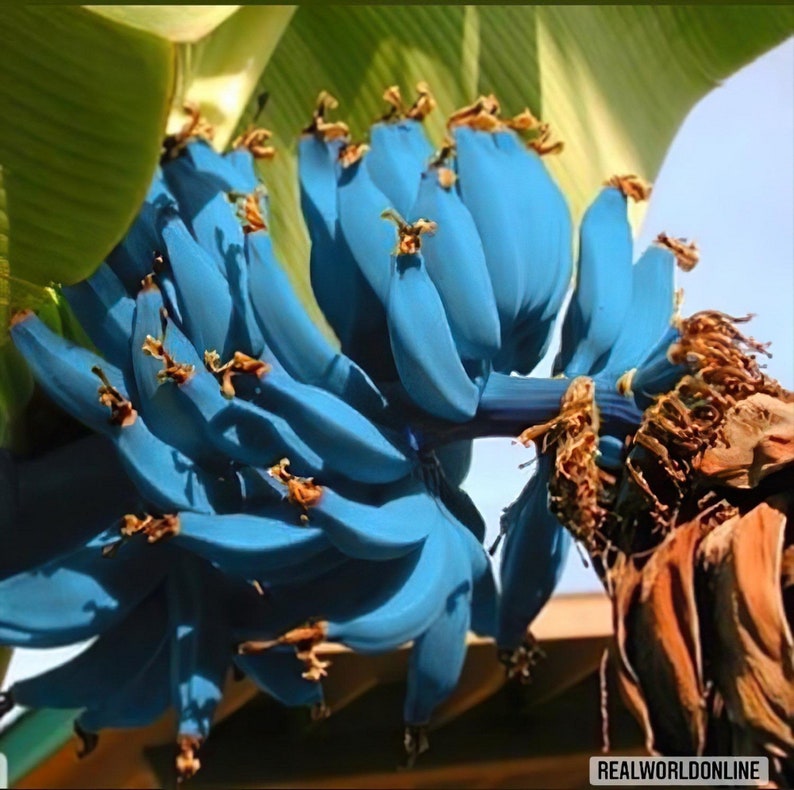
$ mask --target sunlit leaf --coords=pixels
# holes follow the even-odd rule
[[[295,6],[246,6],[199,43],[189,48],[186,58],[186,73],[185,98],[199,104],[202,112],[214,127],[216,146],[223,147],[228,143],[265,66],[275,49],[295,10]]]
[[[263,75],[259,88],[271,95],[260,122],[273,128],[281,155],[262,169],[273,196],[274,228],[278,248],[303,296],[313,305],[308,286],[307,241],[302,224],[296,221],[299,212],[294,157],[296,136],[308,120],[318,91],[326,88],[340,100],[339,117],[349,122],[359,138],[383,110],[382,91],[396,83],[410,97],[418,80],[428,80],[440,106],[427,122],[428,132],[440,143],[446,114],[482,93],[495,92],[509,114],[528,106],[553,128],[555,135],[566,143],[562,155],[547,157],[578,216],[601,182],[615,172],[636,172],[652,180],[679,125],[696,101],[738,68],[786,38],[794,29],[794,9],[782,6],[440,6],[301,6]],[[245,121],[256,113],[252,102]]]
[[[0,11],[0,163],[3,167],[10,235],[8,257],[12,276],[41,285],[53,279],[71,283],[89,274],[124,233],[142,199],[156,163],[173,84],[173,45],[161,38],[113,23],[77,7],[27,6]]]
[[[152,33],[173,42],[195,42],[207,35],[231,16],[241,6],[233,5],[208,6],[184,5],[165,6],[161,5],[88,5],[83,6],[94,13],[119,23]]]

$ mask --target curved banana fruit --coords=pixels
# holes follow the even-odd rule
[[[421,175],[417,198],[410,209],[410,222],[429,217],[437,224],[437,230],[423,239],[422,252],[427,271],[440,296],[460,356],[469,359],[492,359],[498,351],[501,343],[499,317],[482,244],[473,219],[454,186],[453,171],[437,165],[430,168]]]
[[[541,456],[535,473],[515,502],[506,509],[502,517],[502,528],[506,535],[501,567],[501,595],[497,636],[497,643],[500,648],[510,650],[517,648],[525,638],[529,626],[550,597],[560,577],[571,543],[571,535],[548,509],[547,493],[552,461],[546,456]]]
[[[159,588],[153,592],[125,617],[102,633],[92,645],[72,659],[46,672],[15,683],[8,690],[16,704],[32,708],[44,707],[70,709],[98,707],[146,666],[163,643],[167,627],[167,611],[163,590]]]
[[[180,514],[178,532],[172,540],[173,544],[180,546],[210,562],[223,572],[248,579],[271,579],[270,572],[310,560],[329,548],[330,544],[324,532],[318,528],[301,525],[293,512],[285,506],[260,507],[255,514],[236,514],[213,516],[191,513]]]
[[[144,559],[139,546],[131,546],[117,557],[103,558],[100,547],[88,546],[37,570],[18,574],[0,582],[0,644],[30,647],[53,647],[75,643],[101,634],[128,614],[162,580],[166,565],[163,551],[152,552]]]
[[[555,363],[555,371],[564,371],[567,377],[598,374],[603,368],[611,349],[622,329],[632,300],[632,276],[633,242],[627,211],[627,201],[629,196],[636,200],[645,199],[650,193],[650,188],[634,176],[612,178],[586,211],[581,224],[579,258],[575,290],[564,321],[561,350]]]
[[[411,400],[429,413],[446,420],[461,422],[473,417],[479,398],[478,386],[472,382],[460,360],[439,294],[429,277],[421,254],[418,250],[408,254],[392,255],[392,272],[387,301],[387,317],[392,350],[401,382]]]
[[[351,359],[333,349],[309,317],[296,295],[286,275],[275,259],[269,234],[261,231],[248,234],[246,238],[246,252],[250,268],[250,285],[252,302],[262,332],[269,347],[289,374],[301,382],[328,390],[367,416],[382,414],[386,405],[383,397],[369,378]]]

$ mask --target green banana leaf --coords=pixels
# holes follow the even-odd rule
[[[291,7],[187,6],[25,6],[0,10],[0,258],[0,447],[12,442],[10,428],[31,393],[30,376],[7,340],[8,319],[16,309],[52,304],[53,294],[44,289],[52,282],[69,284],[89,276],[126,232],[144,196],[157,163],[169,116],[186,99],[200,99],[206,112],[219,127],[223,142],[229,137],[264,66],[292,14]],[[64,314],[69,310],[61,303],[57,310]]]
[[[369,124],[385,112],[382,94],[387,85],[398,84],[404,97],[412,100],[417,81],[427,80],[440,106],[425,122],[435,142],[443,140],[446,114],[473,101],[479,94],[496,93],[506,114],[516,114],[527,106],[566,144],[562,154],[546,158],[570,201],[577,217],[605,179],[614,173],[637,173],[652,181],[679,126],[695,102],[732,73],[794,32],[794,8],[787,6],[449,6],[301,6],[264,72],[257,93],[267,92],[270,100],[256,122],[272,129],[279,155],[260,169],[272,195],[272,225],[278,251],[302,297],[320,318],[309,288],[307,235],[300,220],[295,155],[297,136],[309,120],[318,91],[327,89],[340,101],[337,117],[348,122],[358,140],[366,136]],[[253,99],[243,120],[253,122],[258,103]]]

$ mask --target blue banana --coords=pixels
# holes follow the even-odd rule
[[[184,402],[174,387],[161,380],[162,363],[148,352],[148,338],[161,336],[164,317],[163,312],[164,304],[161,294],[151,277],[147,277],[137,297],[133,330],[131,338],[131,353],[140,411],[149,428],[162,440],[194,459],[199,459],[206,454],[206,444],[201,436],[196,433],[191,415],[184,407]]]
[[[172,701],[177,717],[177,738],[181,751],[177,759],[177,768],[180,778],[192,776],[200,765],[194,754],[208,734],[215,710],[221,698],[225,676],[232,659],[233,638],[225,607],[225,600],[219,574],[208,572],[209,568],[198,558],[182,553],[172,568],[167,581],[168,608],[171,633],[170,655]]]
[[[544,455],[538,458],[538,468],[515,502],[506,509],[502,517],[502,528],[506,535],[501,567],[501,591],[497,643],[500,648],[510,650],[517,648],[524,640],[529,626],[551,595],[561,574],[571,543],[571,536],[548,509],[548,483],[552,468],[552,459]]]
[[[324,460],[303,442],[284,419],[240,398],[227,398],[223,396],[214,378],[205,368],[195,349],[174,323],[168,321],[162,346],[163,358],[167,370],[168,358],[182,368],[192,368],[191,374],[174,382],[179,394],[189,406],[186,411],[194,419],[194,428],[210,445],[236,461],[254,466],[269,466],[288,453],[300,475],[320,474],[324,468]],[[156,343],[150,347],[157,353]]]
[[[391,208],[391,202],[375,185],[364,162],[365,154],[342,169],[337,189],[339,227],[359,269],[382,305],[386,307],[390,286],[390,259],[395,243],[393,230],[380,219],[384,212]]]
[[[650,188],[634,176],[612,178],[586,211],[581,224],[579,258],[576,285],[563,326],[561,350],[555,363],[555,371],[564,371],[567,377],[596,374],[603,368],[609,353],[623,326],[632,299],[632,236],[627,213],[627,200],[629,195],[636,199],[645,199],[650,193]]]
[[[307,559],[294,563],[290,557],[290,564],[269,571],[262,579],[267,585],[294,585],[310,583],[324,574],[341,567],[350,560],[347,556],[333,546],[324,550]]]
[[[162,588],[157,588],[125,617],[102,633],[88,648],[67,662],[41,674],[17,682],[10,687],[9,692],[16,704],[31,708],[44,707],[70,709],[97,707],[138,674],[152,659],[164,641],[167,627],[167,611]]]
[[[456,155],[455,160],[458,176],[458,185],[463,202],[471,214],[481,239],[499,318],[503,338],[508,336],[521,309],[524,295],[527,290],[525,283],[527,276],[523,250],[519,247],[519,239],[510,229],[518,221],[511,183],[510,165],[508,159],[499,148],[492,133],[457,125],[453,130]]]
[[[604,375],[619,375],[637,366],[669,328],[675,308],[674,277],[675,257],[672,251],[659,245],[652,245],[640,258],[632,268],[632,292],[631,303],[622,328],[610,352],[604,367]]]
[[[415,201],[410,209],[410,222],[429,217],[437,224],[436,232],[423,239],[422,251],[427,271],[441,298],[455,343],[461,357],[475,359],[491,359],[498,351],[501,343],[499,317],[482,243],[473,219],[454,186],[454,173],[447,168],[434,165],[422,174]]]
[[[476,506],[467,493],[456,484],[450,481],[436,451],[429,454],[425,454],[422,459],[422,470],[423,478],[429,492],[435,497],[438,504],[444,507],[452,519],[465,527],[481,544],[485,533],[485,522]]]
[[[269,347],[290,375],[299,381],[330,391],[367,416],[381,415],[385,408],[385,401],[366,373],[347,357],[334,349],[311,320],[296,295],[285,273],[274,257],[270,236],[262,231],[248,234],[246,240],[246,254],[250,269],[249,282],[253,306],[263,335]]]
[[[285,506],[274,505],[267,508],[258,508],[256,514],[236,514],[213,516],[189,513],[179,515],[179,530],[171,542],[207,560],[224,572],[250,579],[268,579],[271,572],[310,560],[331,547],[323,531],[317,528],[298,525],[295,513]]]
[[[257,225],[266,223],[266,192],[252,172],[241,176],[237,167],[245,169],[242,152],[230,161],[215,153],[204,141],[196,140],[186,145],[186,155],[168,164],[165,169],[166,177],[177,195],[181,213],[199,245],[227,283],[223,288],[223,293],[231,302],[231,310],[221,316],[229,321],[229,353],[234,348],[249,354],[261,354],[263,341],[253,317],[248,291],[248,270],[244,255],[243,228],[237,216],[238,211],[243,211],[246,223],[253,222]],[[224,352],[219,345],[204,347]],[[215,297],[219,294],[213,287]]]
[[[287,707],[311,706],[323,704],[322,684],[303,678],[301,666],[295,659],[294,650],[277,648],[266,652],[248,655],[241,655],[235,658],[235,663],[266,693]]]
[[[572,230],[570,214],[565,199],[537,152],[522,144],[515,132],[507,129],[494,132],[494,141],[502,156],[505,180],[513,199],[513,221],[508,223],[504,232],[513,234],[522,257],[521,264],[524,268],[524,291],[521,305],[509,335],[505,340],[505,349],[494,362],[496,369],[506,372],[513,370],[526,374],[536,366],[548,348],[555,319],[561,307],[572,274]]]
[[[339,550],[350,557],[375,560],[391,559],[408,553],[424,541],[434,530],[443,528],[444,517],[432,499],[423,491],[411,486],[401,493],[396,492],[382,504],[367,504],[344,497],[329,488],[324,489],[316,505],[310,509],[309,523],[320,527]]]
[[[106,263],[131,295],[136,293],[142,279],[151,272],[153,261],[156,253],[162,250],[163,244],[160,232],[162,210],[171,204],[170,200],[164,199],[159,203],[144,202],[136,218],[121,243],[108,254]]]
[[[442,612],[450,594],[468,580],[468,568],[462,568],[454,561],[458,556],[455,536],[451,529],[435,529],[429,533],[426,540],[416,552],[416,559],[408,575],[392,588],[387,588],[373,600],[368,611],[350,618],[328,621],[327,635],[330,640],[342,642],[352,649],[365,654],[390,651],[415,638],[426,630],[428,623],[435,621]]]
[[[122,374],[94,354],[65,340],[52,332],[32,314],[18,315],[11,330],[12,339],[30,366],[34,376],[48,395],[60,406],[81,422],[110,438],[118,450],[123,465],[135,484],[143,499],[166,511],[193,510],[201,512],[213,512],[213,504],[233,497],[237,482],[212,476],[156,437],[138,416],[125,392]]]
[[[642,360],[633,373],[618,382],[618,389],[633,397],[637,407],[644,410],[650,406],[658,395],[673,388],[680,378],[688,372],[688,366],[671,362],[668,355],[670,347],[680,339],[681,335],[677,327],[671,326]]]
[[[434,709],[453,692],[459,680],[467,652],[466,640],[471,618],[471,589],[469,584],[463,583],[449,594],[441,614],[414,642],[409,660],[407,679],[407,689],[403,715],[406,725],[415,727],[428,724]]]
[[[458,487],[462,484],[470,469],[473,449],[473,441],[464,441],[451,442],[435,451],[445,476],[452,486]]]
[[[216,152],[206,140],[196,139],[188,143],[184,154],[196,172],[213,178],[217,186],[217,192],[230,192],[247,193],[253,191],[258,185],[259,181],[254,166],[254,157],[250,150],[241,145],[234,148],[225,155]]]
[[[101,353],[114,365],[124,370],[129,370],[130,350],[130,340],[135,309],[135,302],[128,295],[122,283],[107,264],[102,264],[92,277],[80,283],[61,289],[64,295],[83,328]]]
[[[99,739],[98,732],[107,728],[129,728],[146,726],[158,719],[167,709],[171,702],[169,692],[169,653],[167,643],[163,641],[155,650],[151,651],[148,659],[138,671],[125,683],[119,685],[115,691],[80,713],[74,721],[74,731],[82,742],[78,757],[86,757],[96,748]]]
[[[429,277],[421,253],[417,251],[392,256],[392,272],[387,304],[387,317],[392,350],[401,381],[408,395],[418,406],[437,417],[448,420],[462,422],[472,417],[476,410],[480,395],[477,385],[472,382],[461,362],[438,292]]]
[[[231,352],[232,341],[230,337],[233,306],[228,284],[225,278],[203,247],[194,239],[178,215],[171,215],[166,221],[162,231],[168,262],[168,267],[176,289],[180,314],[183,318],[186,333],[199,351],[214,350],[223,355]]]
[[[479,539],[468,529],[459,529],[455,532],[463,550],[464,564],[468,564],[471,570],[472,591],[471,596],[471,629],[480,636],[493,637],[496,633],[499,597],[495,581],[493,564]]]
[[[88,545],[59,560],[33,571],[20,573],[0,582],[0,644],[31,647],[51,647],[74,643],[100,634],[122,618],[158,584],[165,571],[165,556],[162,550],[155,551],[144,560],[138,547],[132,547],[117,557],[103,558],[100,545]]]
[[[258,379],[250,377],[240,382],[239,392],[260,407],[282,414],[301,439],[321,456],[329,468],[353,480],[369,483],[386,483],[402,478],[411,471],[413,464],[408,452],[397,446],[399,435],[393,434],[391,440],[373,423],[341,399],[322,389],[295,381],[284,371],[274,367]]]
[[[419,97],[411,109],[404,107],[399,90],[395,85],[387,90],[383,97],[393,107],[385,119],[373,125],[370,130],[371,149],[366,159],[366,166],[374,183],[388,198],[393,208],[404,216],[408,215],[416,199],[419,180],[434,150],[425,135],[421,122],[436,105],[425,83],[420,83],[418,87]]]
[[[312,289],[319,306],[340,341],[343,353],[360,364],[378,379],[394,377],[393,364],[390,359],[384,309],[358,265],[342,230],[337,205],[337,181],[339,177],[339,154],[346,143],[338,138],[326,141],[321,135],[309,132],[301,137],[298,152],[301,204],[311,240],[310,268]]]
[[[269,585],[266,597],[260,599],[260,606],[249,607],[243,620],[237,624],[235,632],[239,639],[256,641],[242,643],[240,653],[257,652],[262,649],[261,640],[270,640],[263,645],[265,649],[273,647],[272,640],[277,640],[284,636],[286,631],[308,621],[343,621],[366,615],[374,606],[393,596],[407,578],[413,578],[420,552],[416,549],[395,559],[379,561],[348,559],[316,576],[307,583],[287,583]],[[325,637],[327,629],[321,628],[320,639]],[[434,572],[442,570],[435,567]]]

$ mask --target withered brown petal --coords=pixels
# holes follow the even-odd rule
[[[703,454],[699,467],[701,473],[738,488],[753,488],[765,477],[789,464],[794,464],[794,402],[787,402],[763,393],[759,393],[737,403],[727,414],[717,443]]]
[[[646,745],[649,752],[654,752],[654,735],[647,706],[640,687],[638,678],[628,658],[627,614],[634,604],[640,588],[641,573],[625,554],[621,554],[610,570],[610,583],[613,611],[614,642],[610,647],[610,654],[615,665],[619,691],[624,703],[643,729]]]
[[[649,748],[664,754],[702,754],[705,742],[707,717],[701,655],[700,630],[695,598],[694,575],[695,556],[702,530],[700,522],[696,520],[680,526],[665,538],[642,569],[638,580],[629,582],[637,585],[637,591],[628,600],[621,617],[624,629],[625,653],[635,673],[647,710],[653,741]]]
[[[699,554],[709,581],[709,608],[717,641],[711,659],[714,679],[723,697],[731,719],[751,732],[756,742],[771,754],[790,759],[794,752],[794,641],[784,610],[781,585],[782,558],[786,518],[770,499],[743,516],[737,516],[720,525],[703,540]]]

